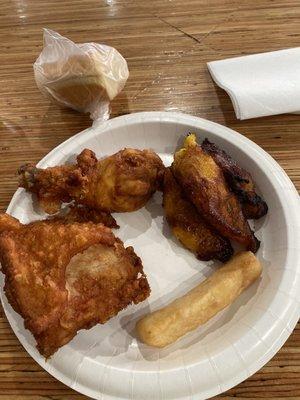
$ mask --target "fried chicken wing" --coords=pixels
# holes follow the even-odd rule
[[[201,216],[195,207],[184,195],[182,190],[176,181],[170,168],[167,168],[164,175],[163,198],[163,204],[167,220],[176,238],[187,248],[198,255],[196,256],[201,260],[207,261],[213,259],[217,259],[223,262],[227,261],[234,254],[229,240],[222,237],[212,228],[208,224]]]
[[[247,171],[239,166],[227,153],[219,148],[213,143],[212,143],[207,139],[205,139],[201,146],[204,151],[212,156],[214,160],[222,170],[228,185],[234,193],[236,193],[242,205],[242,207],[245,218],[250,219],[259,219],[267,213],[268,207],[265,201],[256,193],[254,183],[251,174]]]
[[[131,247],[124,248],[123,243],[113,235],[110,229],[101,224],[87,223],[71,223],[50,220],[38,221],[17,227],[17,221],[6,215],[0,215],[0,258],[5,279],[5,291],[10,304],[24,319],[24,326],[34,334],[40,353],[46,357],[52,355],[57,349],[70,341],[80,329],[88,329],[98,323],[104,323],[131,303],[138,303],[148,297],[150,290],[141,262]]]
[[[197,145],[195,135],[189,135],[186,139],[183,148],[175,153],[172,170],[176,179],[182,187],[184,192],[196,207],[203,218],[219,232],[223,236],[245,245],[247,249],[256,252],[259,246],[259,242],[255,237],[249,226],[242,212],[241,206],[238,199],[234,193],[230,191],[221,169],[210,155],[203,151],[201,147]]]
[[[126,148],[113,155],[98,161],[95,155],[91,150],[85,149],[77,158],[77,163],[73,165],[67,165],[40,169],[30,164],[25,165],[19,168],[20,181],[19,185],[27,190],[36,194],[41,206],[47,213],[52,214],[59,210],[62,202],[68,202],[73,200],[77,203],[93,208],[108,212],[125,212],[137,210],[143,206],[158,188],[163,174],[164,166],[158,155],[150,150],[139,150]]]

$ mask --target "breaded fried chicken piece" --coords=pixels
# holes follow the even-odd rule
[[[126,148],[113,155],[98,161],[95,155],[91,150],[85,149],[78,155],[76,164],[53,167],[42,169],[37,168],[33,165],[27,164],[19,168],[19,174],[20,178],[19,185],[29,191],[36,194],[39,202],[43,210],[50,214],[57,212],[63,202],[69,202],[73,199],[76,203],[107,212],[125,212],[137,210],[142,207],[159,187],[164,169],[163,163],[157,154],[150,150],[141,150]]]
[[[201,216],[195,207],[184,195],[182,190],[176,181],[172,173],[170,168],[167,168],[164,175],[163,198],[163,204],[167,220],[173,233],[182,244],[191,251],[195,253],[200,260],[207,261],[212,259],[216,259],[225,262],[232,256],[233,250],[229,240],[222,237],[212,228],[208,224]]]
[[[78,204],[70,204],[62,209],[59,213],[48,217],[49,219],[54,220],[58,220],[66,222],[86,222],[101,223],[110,228],[119,228],[118,224],[111,214],[103,211],[86,206]]]
[[[19,229],[22,225],[19,221],[19,220],[13,217],[8,214],[4,213],[0,213],[0,234],[5,231],[15,231]]]
[[[131,303],[138,303],[149,297],[150,289],[139,258],[134,252],[132,247],[124,248],[123,243],[113,235],[110,229],[101,224],[85,223],[70,223],[49,220],[39,221],[17,227],[15,221],[12,217],[1,215],[0,220],[0,259],[5,277],[5,292],[11,305],[24,319],[24,326],[34,334],[39,352],[46,357],[51,356],[57,349],[70,341],[80,329],[88,329],[98,323],[104,323]]]
[[[221,169],[210,155],[203,151],[201,147],[197,145],[195,135],[191,134],[186,139],[183,148],[175,153],[172,169],[174,175],[186,195],[195,206],[201,215],[209,224],[215,228],[218,233],[225,237],[236,241],[246,246],[247,250],[256,252],[259,246],[259,242],[255,237],[249,226],[249,225],[243,214],[239,201],[235,194],[229,189]]]
[[[213,143],[211,143],[206,137],[201,146],[203,150],[212,156],[214,160],[222,170],[226,180],[229,186],[234,193],[236,193],[242,205],[242,207],[245,218],[250,219],[259,219],[267,213],[268,207],[266,203],[256,192],[254,183],[251,174],[247,171],[239,166],[227,153],[219,148]]]

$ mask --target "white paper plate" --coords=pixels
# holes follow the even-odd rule
[[[205,399],[227,390],[245,379],[262,367],[281,347],[292,331],[299,317],[300,267],[299,243],[300,213],[297,192],[286,174],[272,158],[254,143],[226,127],[198,118],[178,113],[150,112],[122,116],[80,133],[54,149],[39,164],[40,168],[64,163],[85,148],[91,148],[100,157],[113,153],[124,147],[151,148],[160,154],[165,164],[171,164],[173,152],[189,131],[196,132],[201,139],[207,137],[233,156],[241,165],[251,172],[269,207],[268,216],[254,223],[257,235],[262,242],[258,255],[264,266],[262,279],[242,294],[238,300],[208,323],[166,349],[158,350],[146,346],[138,342],[132,333],[137,318],[151,310],[158,308],[190,289],[215,269],[213,263],[200,262],[171,236],[164,219],[161,204],[161,196],[158,192],[143,209],[133,213],[115,215],[121,229],[115,233],[128,245],[133,245],[137,253],[142,259],[152,290],[149,300],[137,306],[131,306],[103,326],[99,325],[87,331],[82,331],[68,344],[62,348],[47,363],[38,353],[32,336],[23,326],[23,321],[10,307],[2,290],[1,299],[8,319],[15,333],[29,354],[46,370],[56,378],[79,392],[96,399]],[[25,222],[42,217],[34,209],[30,195],[19,189],[9,205],[8,212]]]

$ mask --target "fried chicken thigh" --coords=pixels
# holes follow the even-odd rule
[[[69,223],[49,220],[37,221],[24,226],[15,219],[3,213],[0,217],[0,258],[5,279],[5,292],[11,305],[24,319],[25,327],[34,334],[39,352],[46,357],[51,356],[57,349],[70,341],[80,329],[88,329],[98,323],[104,323],[131,303],[138,303],[149,297],[150,289],[139,258],[134,252],[132,247],[124,248],[123,243],[113,235],[110,229],[101,224],[87,223]]]
[[[256,252],[259,246],[259,242],[255,237],[249,226],[249,225],[243,214],[240,203],[236,195],[231,191],[226,182],[222,171],[211,156],[202,150],[202,149],[196,142],[196,137],[192,134],[186,138],[183,148],[175,153],[172,170],[176,179],[181,186],[185,194],[197,209],[203,218],[223,236],[236,241],[246,246],[247,249]]]
[[[62,202],[68,202],[73,200],[77,203],[108,212],[127,212],[136,210],[144,206],[154,192],[158,189],[164,168],[162,161],[157,154],[150,150],[141,150],[126,148],[113,155],[98,161],[95,155],[91,150],[86,149],[78,156],[76,165],[66,165],[41,169],[37,168],[33,165],[27,164],[19,168],[20,186],[31,192],[35,193],[41,206],[47,213],[52,214],[58,211]]]
[[[67,222],[86,222],[101,223],[110,228],[119,228],[118,224],[111,214],[103,211],[86,206],[78,204],[70,204],[69,206],[63,207],[59,213],[54,215],[50,215],[48,218],[52,220]]]
[[[212,143],[207,139],[205,139],[201,146],[204,151],[212,156],[214,160],[222,170],[226,180],[229,186],[234,193],[236,193],[242,205],[242,207],[245,218],[250,219],[259,219],[267,213],[268,207],[266,203],[256,192],[254,183],[250,173],[241,167],[224,151],[219,148],[213,143]]]
[[[163,198],[163,204],[167,220],[175,236],[186,248],[195,253],[200,260],[207,261],[213,259],[217,259],[223,262],[227,261],[234,254],[229,240],[222,237],[203,219],[193,204],[185,197],[183,192],[174,177],[170,168],[167,168],[164,175]]]

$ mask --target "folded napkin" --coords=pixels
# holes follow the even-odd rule
[[[287,113],[300,112],[300,47],[289,49],[240,57],[210,62],[207,65],[210,73],[215,82],[228,93],[232,101],[237,118],[242,120],[257,117]]]

